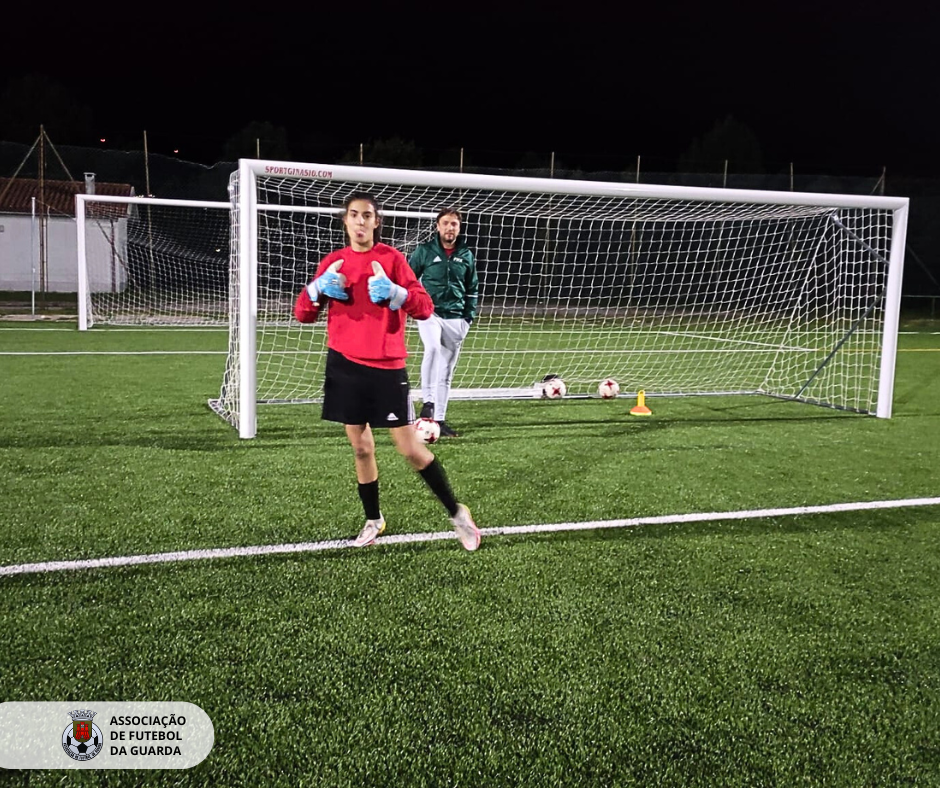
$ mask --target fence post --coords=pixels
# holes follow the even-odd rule
[[[149,152],[147,135],[147,131],[143,130],[144,154],[145,178],[145,184],[146,196],[152,196],[150,187],[149,168]]]
[[[36,196],[31,196],[31,247],[30,251],[31,267],[31,317],[36,318],[36,219]],[[81,227],[78,231],[81,232]]]

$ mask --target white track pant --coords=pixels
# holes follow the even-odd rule
[[[423,402],[434,402],[434,420],[439,421],[445,420],[452,379],[463,341],[469,330],[469,323],[460,318],[444,319],[432,314],[427,320],[417,321],[419,333],[423,343],[424,351],[421,367],[421,383]]]

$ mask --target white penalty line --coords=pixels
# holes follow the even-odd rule
[[[223,350],[214,351],[208,350],[179,351],[173,350],[155,350],[153,351],[6,351],[0,352],[0,356],[131,356],[196,355],[227,355],[227,351]]]
[[[481,528],[483,537],[621,528],[655,525],[770,518],[870,510],[905,508],[940,505],[940,497],[862,502],[784,508],[681,514],[631,518],[612,520]],[[350,539],[314,542],[210,549],[68,561],[54,561],[16,565],[0,566],[0,576],[140,565],[227,558],[330,551],[354,547]],[[410,544],[455,539],[456,533],[448,531],[381,536],[375,541],[376,545]]]

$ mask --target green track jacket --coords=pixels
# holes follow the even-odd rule
[[[459,236],[454,250],[449,259],[437,235],[431,239],[415,248],[408,261],[412,269],[432,298],[435,314],[444,319],[462,318],[472,323],[477,314],[479,284],[473,252]]]

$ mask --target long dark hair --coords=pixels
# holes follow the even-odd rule
[[[346,199],[344,206],[344,210],[341,219],[345,220],[349,207],[353,201],[360,200],[370,203],[376,215],[377,221],[373,236],[373,243],[381,243],[381,217],[379,204],[374,196],[367,192],[355,192]],[[346,228],[344,222],[344,234],[346,234]]]

